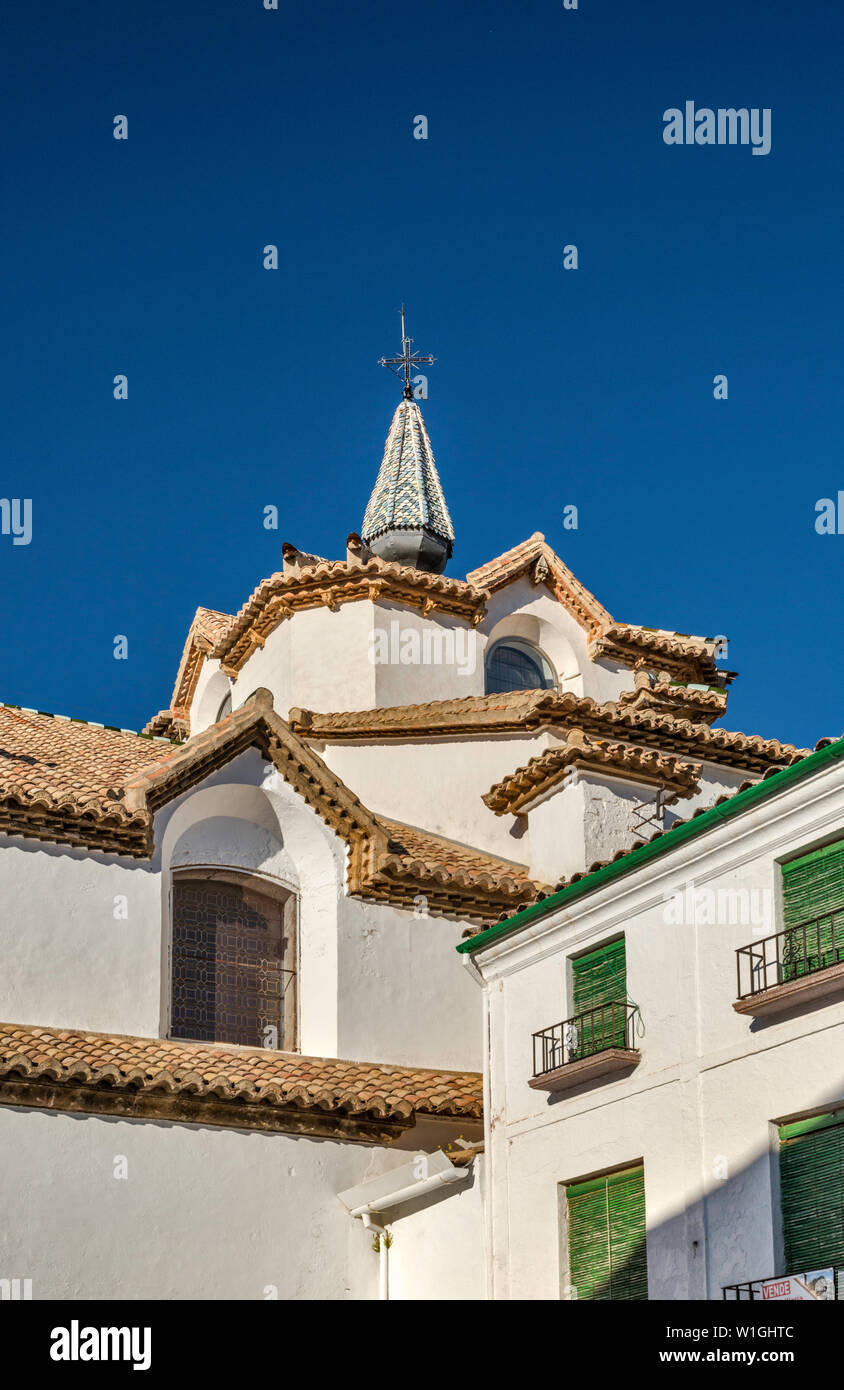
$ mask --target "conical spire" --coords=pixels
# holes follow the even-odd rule
[[[433,573],[441,573],[453,550],[454,532],[440,482],[428,433],[418,404],[413,397],[410,381],[410,368],[418,363],[435,361],[411,352],[412,341],[405,334],[402,308],[402,355],[394,359],[381,359],[382,364],[401,368],[395,373],[404,378],[403,398],[396,409],[387,438],[380,470],[364,516],[362,538],[371,551],[382,558]]]

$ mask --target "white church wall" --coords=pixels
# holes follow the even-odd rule
[[[0,1017],[7,1021],[100,1031],[157,1035],[160,1006],[159,974],[160,948],[159,875],[155,864],[11,837],[0,837],[0,962]]]
[[[521,827],[514,825],[512,817],[497,817],[481,800],[493,784],[559,740],[545,732],[494,739],[478,738],[326,744],[319,752],[327,764],[371,810],[523,864],[527,862],[527,848]]]
[[[202,732],[216,722],[220,708],[227,694],[233,693],[233,681],[221,670],[219,660],[206,658],[202,664],[189,714],[191,736]]]
[[[562,878],[583,870],[587,862],[585,846],[586,787],[576,775],[552,790],[548,796],[532,805],[527,816],[528,828],[526,843],[531,877],[542,883],[554,885]]]
[[[761,1022],[736,1014],[736,950],[778,929],[779,861],[844,833],[844,770],[835,767],[589,896],[541,919],[474,956],[488,983],[491,1039],[488,1150],[491,1162],[493,1254],[497,1298],[559,1298],[562,1291],[560,1185],[644,1160],[648,1237],[649,1290],[651,1299],[719,1298],[722,1284],[782,1273],[775,1124],[844,1104],[844,999],[834,997]],[[635,1039],[642,1061],[628,1076],[599,1080],[553,1097],[527,1085],[533,1070],[532,1034],[573,1015],[569,959],[624,933],[626,945],[628,997],[641,1011]],[[689,888],[697,895],[683,918]]]
[[[455,949],[469,925],[434,916],[414,916],[414,910],[348,899],[340,923],[338,969],[340,983],[338,1055],[412,1066],[480,1070],[482,1065],[480,1000],[476,988],[457,964]],[[423,903],[415,910],[424,914]]]
[[[33,1299],[242,1299],[317,1300],[378,1299],[378,1258],[358,1221],[352,1221],[336,1194],[408,1161],[406,1151],[299,1136],[4,1107],[0,1108],[0,1160],[4,1174],[0,1190],[0,1275],[31,1279]],[[62,1213],[60,1222],[44,1219],[48,1211]]]
[[[693,796],[679,800],[672,806],[668,808],[666,824],[670,825],[676,818],[687,819],[700,807],[709,808],[721,795],[731,795],[747,782],[758,781],[758,774],[751,773],[746,770],[736,770],[709,762],[702,762],[699,789]]]
[[[375,678],[375,707],[387,707],[481,695],[484,691],[484,636],[467,621],[436,613],[426,617],[416,610],[378,601],[374,607],[371,645],[357,659],[371,659]],[[346,703],[334,708],[355,708]]]
[[[369,636],[373,621],[373,604],[367,601],[342,604],[334,610],[324,606],[299,611],[283,621],[269,634],[263,647],[252,654],[238,673],[235,684],[234,708],[239,708],[258,687],[265,687],[272,692],[276,712],[286,719],[290,708],[296,706],[322,711],[373,708],[375,693],[375,669],[368,659]]]

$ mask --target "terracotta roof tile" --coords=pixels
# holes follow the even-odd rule
[[[578,727],[591,737],[608,737],[658,746],[661,750],[697,760],[707,760],[763,772],[770,766],[786,766],[808,751],[771,739],[718,728],[677,716],[677,711],[638,709],[615,702],[600,703],[586,696],[538,690],[488,695],[355,712],[320,713],[301,709],[290,710],[291,725],[305,738],[323,741],[347,739],[467,736],[555,727]]]
[[[411,908],[420,893],[425,894],[430,912],[482,921],[536,893],[524,866],[373,814],[273,710],[269,692],[261,690],[244,706],[184,744],[0,706],[0,832],[144,858],[151,854],[154,814],[159,808],[253,745],[280,770],[287,781],[350,847],[346,878],[349,892]]]
[[[475,848],[393,820],[379,817],[380,822],[390,836],[388,852],[397,859],[408,872],[436,874],[445,872],[451,879],[461,878],[464,882],[501,886],[509,882],[516,889],[525,890],[532,895],[543,886],[531,881],[526,865],[483,852]]]
[[[598,769],[661,787],[674,798],[692,795],[698,788],[701,764],[682,760],[674,753],[665,753],[656,748],[643,747],[614,741],[587,738],[580,729],[572,729],[564,744],[546,750],[494,785],[483,798],[486,805],[498,815],[515,814],[562,781],[571,767]]]
[[[170,740],[143,736],[134,732],[0,704],[0,829],[15,834],[14,819],[48,829],[56,819],[87,819],[93,830],[98,822],[105,837],[114,836],[117,840],[141,826],[141,820],[123,803],[123,785],[143,769],[161,762],[173,748]]]
[[[112,1092],[156,1093],[227,1102],[234,1108],[231,1123],[237,1123],[237,1107],[245,1104],[277,1110],[291,1108],[413,1123],[415,1113],[477,1120],[482,1114],[482,1077],[474,1072],[438,1070],[306,1056],[263,1049],[253,1049],[2,1023],[0,1027],[0,1078],[7,1081],[17,1078]]]

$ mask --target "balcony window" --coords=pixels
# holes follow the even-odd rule
[[[737,952],[738,999],[733,1007],[740,1013],[760,1016],[844,990],[844,842],[840,841],[782,865],[784,931],[742,947]]]
[[[636,1006],[627,1000],[625,942],[621,938],[572,961],[574,1016],[543,1029],[533,1035],[533,1078],[529,1083],[534,1089],[561,1090],[608,1073],[628,1069],[640,1060],[635,1045]]]

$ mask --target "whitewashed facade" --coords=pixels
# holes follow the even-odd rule
[[[599,871],[511,924],[473,939],[463,961],[482,986],[489,1027],[487,1142],[489,1189],[489,1296],[502,1299],[573,1299],[566,1196],[568,1186],[643,1164],[647,1238],[647,1288],[650,1299],[719,1299],[724,1287],[788,1273],[780,1190],[780,1127],[838,1111],[844,1103],[844,984],[841,949],[833,949],[816,962],[824,968],[776,987],[775,948],[763,941],[783,931],[783,865],[844,838],[844,739],[685,826],[688,839],[675,830],[615,866],[616,876]],[[533,1052],[533,1034],[572,1015],[572,969],[579,957],[623,936],[626,950],[626,999],[633,1004],[629,1041],[638,1056],[614,1072],[585,1075],[584,1063],[558,1069],[559,1089],[535,1089],[529,1084],[543,1056]],[[737,950],[749,946],[755,951],[757,993],[738,1010]],[[750,989],[747,954],[742,958],[741,991]],[[772,964],[767,979],[759,975],[763,950]]]

